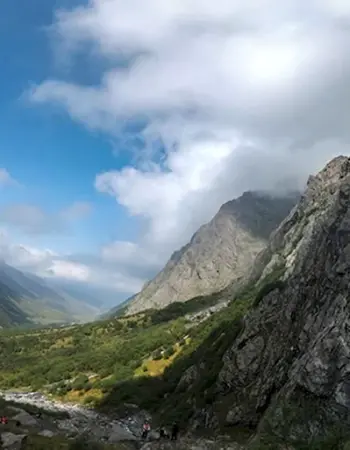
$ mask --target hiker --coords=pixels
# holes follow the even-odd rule
[[[177,440],[177,436],[179,431],[179,427],[177,423],[175,422],[172,427],[171,440]]]
[[[150,431],[150,424],[146,421],[143,426],[142,439],[147,439],[147,437]]]
[[[160,439],[164,439],[168,437],[167,433],[164,426],[161,426],[159,430]]]
[[[0,419],[0,423],[4,425],[8,424],[8,418],[6,416],[2,416]]]

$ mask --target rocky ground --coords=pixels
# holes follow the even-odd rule
[[[0,425],[1,442],[4,449],[11,449],[23,448],[18,445],[27,436],[43,436],[48,439],[58,436],[73,439],[80,436],[87,436],[98,442],[112,444],[123,442],[140,442],[140,432],[145,415],[140,413],[122,420],[114,419],[98,413],[88,408],[78,405],[64,404],[50,400],[38,393],[23,393],[7,392],[0,394],[2,401],[2,408],[0,415],[6,415],[9,419],[8,425]]]
[[[0,425],[0,450],[70,450],[70,446],[77,437],[86,437],[87,441],[99,443],[101,447],[96,448],[115,450],[169,450],[242,450],[238,444],[228,442],[223,438],[211,439],[182,437],[176,442],[165,440],[159,440],[158,432],[152,431],[147,442],[141,440],[141,433],[142,425],[145,419],[150,419],[145,412],[137,411],[122,419],[118,419],[98,413],[92,409],[78,405],[60,403],[49,399],[39,393],[0,392],[0,416],[6,415],[10,422],[6,425]],[[87,448],[83,445],[80,450]]]

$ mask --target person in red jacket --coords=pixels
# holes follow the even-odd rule
[[[146,440],[149,433],[151,428],[149,423],[146,421],[143,426],[142,438]]]

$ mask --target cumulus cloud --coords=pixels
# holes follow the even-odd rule
[[[69,223],[79,220],[86,217],[90,213],[92,208],[90,204],[85,202],[76,202],[65,209],[56,213],[50,213],[35,205],[22,203],[16,204],[10,204],[0,209],[0,222],[16,227],[25,233],[33,235],[45,234],[62,233],[67,231]]]
[[[350,130],[348,124],[350,109],[348,82],[350,75],[350,6],[345,0],[261,0],[230,1],[226,0],[179,0],[171,3],[160,0],[90,0],[87,5],[68,10],[59,10],[52,28],[53,36],[60,41],[62,51],[68,52],[74,62],[74,52],[86,49],[92,59],[97,55],[108,60],[108,69],[102,73],[100,85],[86,86],[53,79],[45,81],[31,90],[30,97],[33,103],[61,105],[73,119],[91,128],[100,129],[118,138],[125,133],[124,124],[135,119],[147,118],[138,136],[145,147],[137,152],[135,165],[97,175],[96,188],[111,195],[133,215],[142,218],[148,225],[144,239],[137,243],[116,243],[103,252],[103,258],[125,258],[151,265],[166,258],[170,251],[183,244],[200,225],[211,217],[222,203],[249,189],[273,189],[280,192],[287,188],[303,187],[308,174],[317,170],[336,154],[349,152]]]
[[[84,281],[84,282],[88,281],[91,276],[90,268],[85,265],[57,259],[58,260],[53,260],[48,268],[46,268],[45,275],[54,277],[58,278],[62,278],[69,279],[77,281]]]

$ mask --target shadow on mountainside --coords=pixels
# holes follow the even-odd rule
[[[296,192],[292,193],[288,196],[278,197],[274,197],[253,192],[245,192],[239,198],[230,201],[226,203],[221,207],[220,212],[224,214],[233,214],[235,218],[242,228],[248,230],[255,236],[266,240],[281,222],[281,221],[287,217],[290,212],[300,199],[300,193]]]
[[[242,315],[234,320],[224,320],[214,328],[198,347],[191,351],[185,352],[183,356],[176,358],[172,364],[166,368],[162,376],[153,377],[149,376],[143,376],[118,383],[101,401],[97,408],[103,411],[112,410],[122,415],[128,415],[128,409],[125,405],[132,404],[151,413],[156,424],[170,424],[176,420],[182,429],[187,428],[189,421],[194,415],[196,410],[211,404],[215,397],[215,385],[217,377],[223,364],[222,358],[225,352],[239,334],[243,327]]]
[[[216,381],[223,364],[222,358],[225,352],[242,331],[244,326],[243,317],[224,321],[212,331],[196,350],[175,360],[173,364],[167,368],[162,376],[154,377],[144,376],[119,383],[103,398],[97,408],[102,412],[115,414],[120,418],[126,418],[135,414],[135,406],[150,413],[152,417],[152,428],[156,429],[160,426],[170,429],[173,422],[179,423],[180,435],[188,432],[202,438],[230,438],[235,444],[251,450],[274,450],[284,448],[299,450],[350,450],[350,433],[343,423],[326,423],[327,431],[324,436],[312,435],[313,418],[321,414],[322,398],[312,402],[305,393],[300,393],[298,399],[291,399],[279,406],[281,413],[277,422],[271,413],[264,414],[275,401],[270,399],[261,413],[259,423],[253,422],[249,425],[227,425],[225,421],[228,406],[232,407],[234,400],[229,394],[226,403],[216,390]],[[220,423],[210,420],[206,421],[202,411],[214,411]],[[304,428],[303,435],[294,437],[292,432]]]
[[[181,354],[166,368],[161,376],[142,376],[119,382],[112,388],[100,402],[97,408],[101,410],[112,410],[122,415],[127,415],[128,411],[124,404],[132,404],[151,413],[158,424],[178,421],[182,429],[188,427],[189,421],[197,423],[198,428],[206,428],[208,424],[203,422],[196,417],[196,412],[206,408],[210,408],[219,396],[216,387],[217,377],[223,366],[223,356],[244,328],[244,317],[251,309],[258,305],[262,297],[266,295],[272,290],[280,287],[281,270],[276,270],[264,278],[263,282],[252,286],[245,287],[231,302],[229,306],[214,314],[208,319],[197,326],[189,330],[190,344],[185,346]],[[219,417],[223,417],[221,421],[225,424],[223,407],[218,406],[219,410],[215,411]]]

